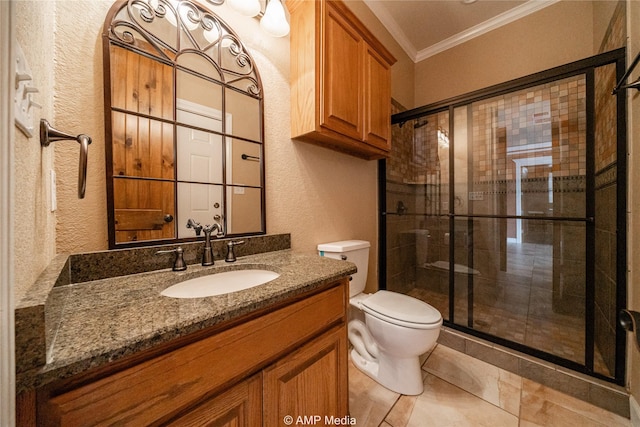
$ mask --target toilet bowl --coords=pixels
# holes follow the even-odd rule
[[[403,294],[382,290],[372,294],[363,293],[366,282],[368,260],[369,242],[358,240],[349,240],[318,245],[319,255],[354,262],[359,270],[352,277],[350,284],[350,304],[352,308],[348,325],[348,336],[353,348],[350,354],[352,362],[357,368],[388,389],[402,394],[411,395],[421,394],[423,390],[423,383],[419,357],[432,348],[437,341],[442,323],[442,316],[437,310],[425,302]]]

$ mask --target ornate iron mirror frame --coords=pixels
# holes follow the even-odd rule
[[[178,180],[177,149],[177,130],[179,126],[219,137],[222,145],[221,158],[222,175],[219,183],[206,182],[210,187],[217,186],[221,189],[222,203],[221,215],[210,219],[210,223],[219,222],[228,237],[262,234],[266,233],[264,161],[264,106],[261,80],[252,58],[234,31],[210,10],[189,0],[119,0],[112,6],[105,20],[103,36],[105,118],[105,135],[109,248],[138,246],[196,240],[196,236],[179,238],[178,227],[185,226],[188,218],[180,218],[178,214],[178,183],[201,185],[198,181]],[[227,133],[226,120],[221,119],[221,130],[204,129],[178,121],[176,112],[177,90],[177,76],[179,71],[220,87],[222,111],[221,118],[226,117],[226,94],[243,94],[258,103],[258,138],[249,138]],[[120,63],[112,63],[112,51],[124,52],[117,49],[125,49],[124,56],[134,54],[135,61],[151,61],[152,67],[163,67],[171,72],[171,112],[163,117],[149,107],[147,112],[113,104],[114,84],[123,84],[113,75]],[[160,161],[167,168],[169,176],[145,174],[134,167],[117,170],[114,164],[115,147],[130,155],[126,150],[144,143],[150,145],[157,143],[152,133],[147,134],[145,142],[140,142],[137,132],[133,137],[127,134],[123,124],[113,123],[116,115],[125,116],[139,124],[146,121],[162,128],[160,135],[170,140],[170,149],[166,148]],[[117,214],[116,191],[122,191],[123,183],[146,187],[144,191],[153,193],[159,190],[168,205],[173,205],[173,212],[160,212],[162,221],[158,220],[158,209],[149,209],[144,202],[133,202],[136,214],[155,217],[155,225],[147,226],[138,232],[127,227]],[[238,194],[244,194],[245,190],[254,195],[259,194],[259,228],[236,233],[228,228],[230,215],[228,198]],[[259,185],[245,185],[233,182],[227,174],[229,152],[234,140],[255,149],[253,155],[242,153],[242,159],[259,165]],[[218,75],[209,75],[180,63],[182,55],[204,61]],[[154,80],[144,86],[124,89],[137,101],[140,92],[158,83]],[[168,36],[154,33],[149,29],[162,28],[176,31]],[[211,5],[221,5],[225,0],[207,0]],[[120,126],[115,130],[122,133],[114,138],[114,126]],[[168,231],[164,228],[173,229],[173,236],[167,237]],[[140,158],[126,161],[143,163]]]

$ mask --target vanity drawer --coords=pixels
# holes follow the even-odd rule
[[[347,283],[345,279],[337,286],[294,303],[163,355],[146,361],[62,394],[56,395],[39,404],[37,417],[40,425],[95,425],[99,424],[144,425],[165,421],[182,411],[226,388],[271,363],[337,323],[344,322],[346,318]]]

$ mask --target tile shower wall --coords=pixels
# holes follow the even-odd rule
[[[595,122],[595,135],[596,203],[595,226],[596,231],[595,270],[595,344],[603,357],[606,368],[599,372],[608,376],[615,372],[616,309],[617,268],[616,264],[617,256],[616,244],[618,240],[616,218],[612,213],[617,211],[617,192],[618,188],[617,171],[617,150],[616,137],[618,124],[615,97],[611,95],[611,89],[616,83],[616,72],[614,64],[595,69],[595,108],[597,112]],[[625,13],[625,5],[621,1],[616,8],[602,42],[600,51],[605,52],[625,45],[626,36]]]
[[[449,169],[448,158],[448,148],[438,144],[438,135],[449,126],[448,111],[404,123],[392,126],[392,155],[387,161],[387,194],[386,211],[392,214],[386,216],[387,232],[387,288],[406,293],[419,281],[437,282],[443,298],[446,302],[448,289],[448,275],[442,271],[436,271],[425,275],[424,265],[437,261],[449,259],[448,244],[434,245],[434,241],[446,241],[448,234],[448,220],[444,217],[433,217],[440,213],[446,214]],[[396,114],[406,110],[403,106],[392,99],[392,113]],[[395,215],[399,201],[406,209],[406,215]]]
[[[617,255],[617,224],[615,212],[617,212],[617,194],[616,129],[617,125],[615,97],[611,96],[610,88],[615,86],[615,65],[597,68],[595,73],[596,109],[600,112],[595,121],[595,148],[596,179],[595,196],[596,201],[595,226],[596,239],[595,258],[595,344],[603,356],[607,369],[606,374],[612,374],[615,370],[616,321]]]
[[[392,127],[392,143],[391,154],[387,162],[387,181],[411,185],[439,185],[441,176],[448,182],[449,167],[447,158],[443,159],[439,152],[443,147],[438,145],[438,135],[448,131],[449,123],[448,111],[401,123]],[[407,110],[396,101],[392,100],[392,115]]]
[[[547,179],[550,167],[554,177],[579,176],[586,174],[586,121],[585,104],[586,84],[583,77],[578,76],[472,104],[472,140],[471,153],[473,160],[473,169],[472,178],[475,183],[492,183],[496,180],[509,180],[512,184],[518,172],[514,165],[517,160],[534,158],[551,155],[551,162],[528,164],[524,179]]]
[[[387,269],[387,288],[398,292],[407,293],[415,284],[416,265],[415,257],[416,249],[416,242],[415,237],[411,232],[415,227],[415,220],[413,216],[387,215],[386,219],[387,231],[387,257],[386,261]],[[415,210],[415,197],[412,186],[395,182],[387,182],[387,212],[395,212],[398,201],[402,201],[410,212]]]
[[[413,184],[415,167],[413,148],[414,127],[412,123],[405,126],[393,125],[392,130],[392,151],[387,163],[387,191],[386,212],[393,213],[397,212],[398,203],[402,202],[409,213],[415,212],[416,208],[415,188]],[[416,228],[415,217],[408,215],[391,215],[386,216],[387,234],[387,257],[386,261],[387,269],[387,288],[406,293],[412,288],[415,281],[415,259],[416,245],[415,238],[410,231]],[[392,99],[392,115],[407,110],[396,101]]]

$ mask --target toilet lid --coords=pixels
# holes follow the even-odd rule
[[[439,311],[425,302],[403,294],[381,290],[372,295],[362,302],[363,309],[373,315],[379,314],[387,318],[393,323],[411,324],[422,325],[431,325],[441,323],[442,317]],[[399,322],[393,322],[394,319]]]

